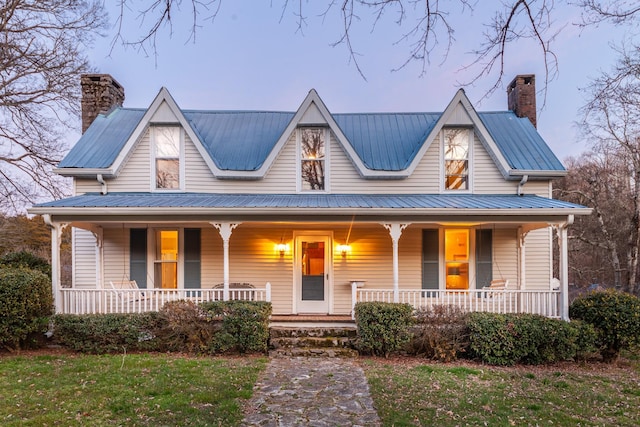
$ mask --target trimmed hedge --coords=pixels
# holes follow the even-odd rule
[[[105,314],[75,315],[65,314],[53,316],[55,342],[61,345],[82,353],[100,354],[142,350],[153,351],[166,351],[156,337],[157,332],[163,327],[159,312],[149,312],[147,313],[123,314]]]
[[[53,300],[50,279],[40,271],[22,268],[2,267],[0,271],[0,348],[11,350],[16,350],[26,345],[33,345],[39,343],[38,334],[42,334],[47,330],[49,319],[53,312]]]
[[[262,353],[268,351],[269,329],[269,318],[272,312],[272,306],[270,302],[254,301],[217,301],[202,303],[202,308],[208,312],[214,317],[221,319],[221,329],[212,343],[212,352],[227,352],[232,351],[241,353],[254,352]]]
[[[375,302],[360,302],[355,305],[355,316],[357,328],[356,348],[362,353],[388,357],[390,354],[404,349],[411,339],[410,327],[414,323],[413,308],[410,304]]]
[[[511,314],[471,313],[468,318],[468,325],[470,333],[470,355],[486,363],[497,365],[512,365],[517,363],[532,364],[550,363],[563,360],[570,360],[583,357],[594,349],[595,333],[590,326],[580,323],[569,323],[564,321],[531,314]]]
[[[213,302],[197,305],[190,301],[181,300],[168,303],[158,312],[122,314],[68,315],[54,315],[54,338],[59,344],[80,352],[97,354],[130,351],[139,351],[188,352],[198,354],[209,354],[229,352],[267,352],[269,332],[268,327],[271,303],[238,301]]]
[[[594,326],[597,332],[597,342],[604,362],[616,361],[622,349],[633,349],[640,346],[640,298],[630,294],[609,289],[605,291],[596,291],[576,299],[569,307],[570,318],[579,319]]]

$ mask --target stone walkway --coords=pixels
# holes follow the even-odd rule
[[[301,426],[380,426],[381,424],[369,393],[368,384],[361,368],[353,360],[337,358],[327,358],[284,357],[271,359],[266,370],[256,384],[253,397],[249,400],[242,426],[288,427]]]

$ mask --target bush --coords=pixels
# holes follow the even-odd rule
[[[5,348],[11,350],[16,350],[28,344],[32,345],[40,341],[34,338],[43,333],[47,330],[49,318],[53,312],[53,300],[50,279],[40,271],[21,268],[0,268],[0,348]]]
[[[147,313],[117,314],[57,315],[53,317],[54,331],[54,339],[59,344],[80,352],[96,354],[115,353],[140,350],[151,351],[162,351],[166,350],[156,336],[157,331],[162,330],[162,320],[158,312],[149,312]]]
[[[33,270],[37,270],[49,277],[51,276],[51,267],[48,261],[29,252],[25,251],[20,251],[6,254],[0,258],[0,265],[4,265],[10,267],[14,267],[18,268],[22,267]]]
[[[252,352],[266,352],[268,348],[269,330],[269,320],[272,310],[272,306],[270,302],[250,301],[215,301],[202,304],[202,308],[214,318],[221,320],[221,328],[211,343],[211,351],[216,352],[226,352],[231,351],[243,353]]]
[[[220,322],[214,322],[211,314],[200,306],[191,301],[183,300],[167,302],[159,312],[159,316],[162,326],[157,333],[158,340],[162,343],[162,347],[168,351],[187,351],[191,353],[206,353],[210,351],[210,347],[215,336],[220,330]]]
[[[511,314],[471,313],[468,318],[468,326],[470,333],[470,345],[471,355],[486,363],[497,365],[512,365],[517,363],[534,364],[550,363],[563,360],[571,360],[585,355],[593,349],[593,330],[580,323],[573,324],[564,321],[531,314]]]
[[[597,342],[604,362],[611,362],[617,359],[622,349],[632,349],[640,345],[640,299],[633,295],[612,290],[592,292],[575,300],[570,306],[569,311],[571,319],[579,319],[593,325],[597,332]]]
[[[437,305],[430,309],[420,309],[416,311],[416,326],[412,327],[413,335],[409,352],[439,361],[448,362],[455,360],[469,349],[469,334],[466,322],[467,314],[455,305]]]
[[[399,351],[407,345],[411,338],[410,328],[413,322],[413,309],[411,305],[406,304],[375,302],[362,302],[355,305],[355,314],[357,329],[357,335],[356,346],[360,352],[388,357],[391,353]]]

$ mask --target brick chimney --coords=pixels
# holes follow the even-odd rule
[[[124,89],[113,77],[107,74],[83,74],[81,77],[81,82],[82,98],[81,102],[82,116],[82,132],[83,134],[99,114],[108,112],[115,107],[121,107],[125,98]]]
[[[508,109],[514,112],[518,117],[528,117],[534,127],[537,127],[536,104],[535,75],[531,74],[526,74],[524,75],[517,75],[509,85],[507,89],[508,99]]]

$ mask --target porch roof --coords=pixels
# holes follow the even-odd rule
[[[89,193],[36,205],[28,211],[35,214],[64,214],[68,215],[94,213],[103,215],[111,213],[116,214],[126,213],[133,214],[156,213],[160,210],[173,213],[212,213],[235,210],[244,212],[256,210],[255,214],[286,212],[293,212],[303,214],[356,213],[360,214],[373,213],[431,213],[459,215],[470,214],[489,214],[520,215],[525,214],[556,215],[589,214],[591,210],[583,206],[559,200],[532,195],[440,194],[412,194],[400,195],[378,194],[230,194],[208,193],[162,193],[122,192],[103,195],[96,193]]]

